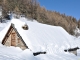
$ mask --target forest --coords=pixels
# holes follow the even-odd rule
[[[56,26],[60,26],[64,28],[69,34],[74,35],[75,35],[74,31],[76,28],[76,27],[80,28],[80,18],[78,21],[75,17],[71,16],[67,16],[64,12],[64,14],[59,13],[61,12],[47,10],[45,7],[39,5],[41,4],[36,0],[0,0],[0,5],[1,5],[3,10],[3,14],[4,18],[5,18],[8,12],[8,11],[12,11],[16,13],[17,14],[23,14],[28,18],[34,19],[41,23],[43,23]]]

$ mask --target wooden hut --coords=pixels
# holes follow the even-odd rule
[[[28,48],[28,47],[25,43],[23,39],[18,32],[14,25],[15,24],[11,24],[5,36],[2,41],[2,44],[8,46],[12,46],[19,47],[23,50]],[[26,28],[28,27],[27,25]]]

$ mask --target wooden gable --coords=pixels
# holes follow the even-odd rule
[[[8,46],[12,46],[19,47],[23,50],[28,48],[24,41],[14,26],[14,24],[11,24],[11,25],[3,40],[2,39],[2,44]]]

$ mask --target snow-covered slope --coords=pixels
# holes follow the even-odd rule
[[[22,51],[21,49],[12,47],[7,47],[0,45],[0,49],[1,53],[0,51],[1,57],[0,57],[2,60],[2,57],[5,57],[3,60],[6,58],[9,60],[9,59],[14,60],[18,60],[16,59],[20,60],[21,57],[21,60],[28,60],[26,59],[31,60],[75,60],[79,59],[80,54],[78,51],[78,56],[73,55],[75,54],[69,53],[64,52],[64,49],[72,48],[73,47],[78,47],[76,46],[80,47],[79,41],[79,37],[78,39],[68,34],[62,27],[58,26],[53,26],[39,23],[35,21],[32,21],[34,22],[27,20],[29,19],[21,18],[19,19],[13,19],[9,22],[4,24],[0,24],[0,38],[1,38],[0,40],[1,42],[8,29],[11,23],[12,23],[16,26],[15,27],[22,37],[25,42],[28,46],[30,50],[28,50]],[[41,51],[45,51],[48,53],[44,55],[39,55],[36,57],[35,58],[32,54],[32,52],[38,52]],[[23,30],[22,27],[26,22],[29,28],[28,30]],[[11,59],[13,58],[14,56],[14,59]],[[10,56],[11,58],[9,58]],[[8,51],[10,52],[7,52]],[[12,53],[13,52],[15,53]],[[29,57],[26,57],[27,56]]]

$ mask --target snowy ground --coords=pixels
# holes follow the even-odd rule
[[[3,30],[4,30],[9,23],[10,22],[6,23],[0,23],[0,39],[1,37],[0,42],[0,60],[80,60],[80,50],[78,50],[78,54],[76,57],[74,54],[66,52],[64,52],[64,48],[65,49],[73,47],[78,47],[76,46],[80,47],[80,43],[78,42],[80,42],[80,38],[79,37],[77,38],[68,34],[62,27],[56,26],[52,26],[44,24],[39,23],[35,21],[32,22],[27,20],[27,19],[22,18],[19,20],[23,20],[22,21],[27,23],[29,25],[30,29],[28,32],[25,33],[28,33],[27,38],[28,36],[28,40],[29,38],[31,42],[32,43],[32,47],[29,48],[33,50],[32,51],[28,49],[27,49],[23,51],[19,48],[17,47],[8,47],[4,46],[1,44],[2,36],[4,32]],[[39,48],[40,51],[44,50],[48,53],[46,54],[42,54],[37,56],[33,56],[33,51],[34,53],[36,49],[37,52]],[[44,35],[42,39],[40,40],[38,39],[40,39],[42,35]],[[31,37],[30,38],[31,34],[33,35],[33,37]],[[34,30],[34,33],[32,34],[32,33]],[[40,34],[38,37],[38,33]],[[33,39],[33,41],[31,41],[31,39]],[[36,27],[36,32],[35,30]],[[42,29],[39,28],[44,28]],[[37,44],[36,46],[34,45]],[[40,29],[40,33],[39,31]],[[36,37],[34,38],[33,38],[34,37]]]

